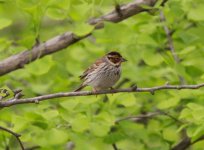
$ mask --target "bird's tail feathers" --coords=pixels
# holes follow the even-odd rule
[[[85,85],[79,85],[81,86],[74,91],[75,92],[80,91],[85,87],[87,86]]]

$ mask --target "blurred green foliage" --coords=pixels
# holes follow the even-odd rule
[[[141,13],[116,24],[106,22],[104,29],[94,31],[92,36],[77,43],[57,53],[47,56],[28,65],[24,68],[0,77],[0,87],[11,89],[22,89],[25,96],[30,97],[43,94],[65,91],[73,91],[80,83],[78,77],[86,67],[110,50],[117,50],[129,61],[123,65],[122,79],[130,79],[120,88],[126,88],[136,83],[139,87],[147,87],[163,85],[167,82],[171,84],[180,84],[178,76],[182,76],[187,84],[195,84],[202,83],[204,79],[204,33],[204,0],[170,0],[162,9],[166,17],[166,22],[160,23],[159,10],[150,14],[146,12]],[[203,88],[195,91],[190,90],[178,91],[169,90],[159,91],[152,95],[148,93],[118,93],[120,94],[82,97],[59,98],[54,100],[41,102],[39,105],[27,104],[14,106],[0,110],[0,125],[8,128],[20,134],[25,147],[39,146],[43,150],[66,149],[69,141],[74,142],[76,150],[113,150],[112,143],[116,144],[120,150],[167,150],[182,139],[182,129],[186,129],[188,136],[194,140],[204,133],[204,99]],[[0,0],[0,60],[32,47],[37,37],[42,41],[67,31],[74,31],[78,36],[89,32],[94,28],[86,24],[87,19],[98,17],[114,9],[115,1],[95,0]],[[182,124],[167,116],[158,116],[150,120],[145,125],[126,120],[116,124],[115,120],[125,117],[137,115],[148,112],[153,112],[158,109],[167,112],[182,122]],[[0,149],[5,149],[7,144],[12,149],[20,148],[15,138],[4,131],[0,131]],[[176,52],[182,63],[176,64],[169,49],[163,26],[168,26],[173,32],[172,36]],[[203,149],[204,142],[193,144],[192,149],[199,150]],[[120,4],[131,2],[130,0],[119,0]]]

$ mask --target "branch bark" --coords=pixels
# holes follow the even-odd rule
[[[172,37],[172,32],[167,25],[165,25],[163,26],[167,39],[168,47],[170,50],[175,62],[177,63],[175,64],[179,64],[180,63],[180,59],[175,50],[175,49]],[[161,22],[165,22],[164,23],[166,22],[166,18],[162,10],[160,12],[160,18]],[[178,79],[179,78],[181,84],[184,84],[185,82],[184,78],[180,75],[178,75]]]
[[[167,39],[168,48],[170,49],[170,50],[175,62],[177,63],[175,64],[179,64],[180,63],[180,59],[175,50],[174,44],[173,41],[172,34],[173,32],[169,29],[170,28],[166,25],[163,26]],[[161,22],[165,22],[164,23],[166,22],[166,18],[162,10],[160,12],[160,18]],[[184,84],[185,83],[185,79],[180,75],[178,75],[178,77],[180,81],[181,84]]]
[[[168,48],[169,48],[174,59],[176,63],[180,63],[180,59],[176,53],[175,48],[173,42],[172,36],[172,32],[167,25],[164,25],[163,27],[166,35],[168,44]],[[162,10],[160,13],[160,18],[162,23],[163,21],[165,24],[166,20],[166,19]]]
[[[41,101],[58,98],[64,97],[68,97],[85,96],[95,95],[108,94],[118,93],[143,92],[148,92],[154,95],[155,91],[164,90],[168,90],[166,89],[172,90],[191,89],[198,89],[202,87],[204,87],[204,83],[201,84],[195,85],[169,85],[159,86],[148,88],[139,88],[135,87],[124,89],[119,89],[100,91],[96,92],[90,91],[69,92],[65,92],[50,94],[39,96],[31,98],[19,98],[21,99],[15,98],[15,97],[9,100],[5,101],[0,101],[0,108],[8,107],[14,105],[30,103],[34,103],[38,104]]]
[[[89,33],[83,36],[79,37],[74,34],[75,33],[69,32],[65,33],[57,36],[47,41],[40,44],[36,45],[31,49],[27,50],[15,55],[9,57],[4,60],[0,61],[0,76],[4,75],[15,70],[23,68],[25,65],[45,56],[59,51],[91,35],[93,33]],[[129,3],[125,5],[119,6],[120,8],[120,16],[118,13],[116,9],[115,9],[111,12],[98,18],[89,20],[88,23],[95,26],[95,29],[99,29],[104,27],[103,21],[107,21],[116,23],[124,20],[132,16],[144,11],[147,11],[147,9],[143,8],[142,5],[154,6],[154,4],[158,1],[156,0],[136,0],[131,3]],[[164,0],[165,3],[168,0]]]
[[[125,120],[130,120],[134,122],[146,122],[146,120],[150,119],[158,115],[161,115],[161,112],[150,112],[146,114],[142,114],[135,116],[130,116],[122,118],[116,120],[115,122],[118,123]]]
[[[19,137],[21,136],[21,135],[10,130],[4,127],[0,126],[0,130],[6,131],[7,132],[13,135],[17,140],[18,141],[21,148],[21,150],[25,150],[25,149]]]
[[[139,123],[145,123],[149,120],[157,116],[165,116],[176,122],[180,124],[182,124],[182,122],[168,113],[160,110],[156,110],[155,112],[149,112],[143,113],[139,115],[133,116],[129,116],[117,119],[115,122],[116,123],[118,123],[122,121],[128,120]]]
[[[204,135],[201,136],[197,139],[195,141],[191,142],[191,138],[190,137],[186,137],[181,140],[178,144],[171,148],[173,149],[170,150],[185,150],[191,146],[192,145],[202,140],[204,140]]]

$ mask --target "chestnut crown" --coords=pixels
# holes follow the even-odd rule
[[[122,57],[121,54],[115,51],[111,51],[113,52],[109,52],[109,53],[105,55],[107,56],[108,60],[114,64],[121,64],[123,62],[128,61]]]

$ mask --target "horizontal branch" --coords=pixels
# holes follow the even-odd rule
[[[144,112],[141,114],[134,116],[129,116],[117,119],[115,122],[115,123],[119,123],[119,122],[127,120],[137,123],[141,123],[145,124],[144,123],[146,124],[148,120],[149,120],[158,116],[165,116],[176,122],[180,124],[184,124],[181,121],[167,112],[163,111],[158,109],[159,110],[157,110],[154,112]]]
[[[135,87],[124,89],[117,89],[101,91],[96,92],[90,91],[69,92],[64,92],[51,94],[39,96],[31,98],[20,98],[20,99],[15,97],[7,101],[0,101],[0,108],[7,107],[14,105],[29,103],[37,103],[37,104],[41,101],[58,98],[64,97],[68,97],[85,96],[95,95],[108,94],[118,93],[143,92],[149,92],[153,95],[155,91],[162,90],[168,90],[166,89],[172,90],[191,89],[198,89],[202,87],[204,87],[204,83],[196,85],[169,85],[159,86],[148,88],[139,88]]]
[[[4,75],[15,70],[23,68],[25,65],[45,56],[59,51],[77,42],[78,41],[83,39],[87,37],[93,33],[89,33],[83,36],[79,37],[74,34],[75,33],[69,32],[65,33],[57,36],[43,43],[37,44],[31,49],[27,50],[15,55],[9,57],[4,60],[0,61],[0,76]],[[104,27],[103,23],[104,21],[115,22],[119,22],[124,20],[127,18],[144,11],[148,10],[142,7],[140,7],[144,5],[153,6],[158,1],[156,0],[135,0],[134,2],[126,4],[126,5],[119,6],[119,11],[118,13],[118,9],[115,9],[109,13],[98,18],[89,20],[88,23],[95,26],[95,30]]]
[[[153,118],[154,116],[161,115],[161,113],[159,112],[150,112],[146,114],[142,114],[135,116],[130,116],[122,118],[116,120],[115,122],[118,123],[125,120],[130,120],[134,122],[144,122],[149,119]]]

